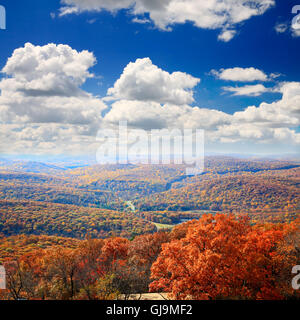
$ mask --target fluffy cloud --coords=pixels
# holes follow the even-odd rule
[[[61,14],[63,15],[72,13],[76,13],[84,11],[99,11],[103,10],[114,11],[126,8],[130,8],[134,3],[134,1],[132,0],[62,0],[61,2],[66,6],[61,8]]]
[[[11,123],[54,123],[77,124],[90,124],[101,121],[101,113],[106,107],[99,99],[93,98],[91,96],[79,98],[75,97],[25,97],[20,94],[15,94],[9,98],[7,91],[5,94],[0,97],[0,110],[1,118],[0,122]]]
[[[235,122],[241,123],[262,124],[267,127],[278,127],[287,128],[296,127],[300,125],[300,83],[293,82],[289,83],[282,84],[279,90],[282,94],[282,99],[278,101],[269,104],[267,103],[261,103],[259,107],[251,106],[240,112],[236,112],[233,116]]]
[[[12,90],[21,92],[28,96],[74,96],[83,95],[83,92],[77,87],[84,83],[88,77],[93,77],[87,70],[95,64],[96,60],[93,54],[87,51],[78,52],[67,45],[61,45],[49,44],[43,47],[37,46],[28,43],[22,48],[16,49],[13,54],[8,60],[2,72],[12,78],[1,81],[1,90]]]
[[[232,92],[234,96],[258,96],[262,94],[270,91],[271,90],[265,87],[265,86],[261,84],[256,84],[258,85],[248,85],[240,87],[223,87],[223,90],[230,92]]]
[[[116,125],[121,121],[126,120],[129,126],[135,128],[141,128],[146,130],[157,129],[199,128],[212,130],[221,124],[229,123],[230,116],[220,111],[193,107],[188,104],[194,102],[192,90],[201,80],[181,72],[175,72],[171,74],[153,65],[149,58],[145,58],[129,64],[124,70],[119,80],[117,80],[113,88],[108,90],[109,97],[118,100],[112,104],[111,109],[104,118],[104,122],[112,125]]]
[[[96,131],[91,135],[89,134],[90,128],[85,126],[65,125],[50,123],[37,125],[33,124],[0,124],[0,137],[1,141],[0,148],[0,152],[4,154],[21,154],[62,155],[85,155],[85,156],[94,154],[99,145],[95,142]]]
[[[229,42],[232,38],[233,39],[236,34],[236,31],[234,30],[226,30],[226,29],[222,31],[223,32],[219,34],[218,39],[225,42]]]
[[[244,68],[236,67],[234,68],[222,69],[218,71],[214,70],[211,71],[211,73],[221,80],[232,81],[245,82],[262,81],[266,81],[268,80],[268,76],[262,71],[258,69],[252,67],[248,68]]]
[[[115,99],[146,101],[156,102],[161,104],[168,103],[182,105],[194,102],[192,89],[200,82],[200,79],[192,77],[193,76],[180,72],[174,72],[171,74],[155,66],[149,58],[135,60],[136,62],[128,64],[124,70],[119,80],[117,80],[113,88],[108,89],[108,95]]]
[[[245,142],[299,144],[299,134],[293,130],[300,125],[300,83],[282,83],[276,90],[282,94],[282,99],[272,103],[261,103],[258,107],[251,106],[242,111],[237,112],[232,115],[216,110],[190,106],[185,100],[178,104],[178,98],[173,99],[172,86],[167,90],[160,90],[171,84],[170,74],[154,66],[149,59],[142,59],[126,67],[121,77],[116,83],[115,87],[109,90],[110,94],[120,100],[113,103],[110,110],[104,118],[104,123],[114,126],[125,119],[130,127],[148,130],[155,129],[180,129],[184,128],[205,129],[208,142],[234,143]],[[250,81],[256,79],[266,80],[269,78],[262,71],[253,68],[245,69],[236,68],[231,72],[222,74],[226,79],[230,78],[236,80]],[[225,89],[237,95],[255,96],[271,90],[259,84],[240,87],[226,87]],[[165,73],[165,77],[158,76]],[[167,98],[164,93],[168,93]],[[165,81],[159,80],[163,78]]]
[[[215,110],[193,107],[186,105],[181,106],[169,104],[161,105],[158,103],[152,102],[130,101],[122,100],[113,104],[110,112],[105,116],[104,121],[108,122],[108,123],[117,125],[121,121],[127,120],[129,127],[140,128],[147,130],[168,128],[167,129],[197,128],[201,129],[214,130],[219,125],[227,123],[230,123],[231,116],[219,111]]]
[[[87,51],[78,52],[67,45],[60,45],[50,44],[43,46],[35,46],[28,43],[22,48],[16,49],[8,60],[2,71],[7,76],[0,81],[0,130],[1,152],[6,153],[83,153],[88,151],[95,141],[96,134],[102,121],[101,112],[107,108],[101,100],[84,91],[80,87],[87,79],[93,76],[89,71],[96,61],[94,55]]]
[[[278,33],[285,33],[288,29],[288,24],[286,23],[277,23],[275,26],[275,31]]]
[[[179,72],[181,76],[175,81],[170,74],[154,66],[148,58],[138,60],[134,63],[129,64],[124,70],[122,75],[113,88],[109,90],[110,95],[119,100],[112,104],[111,109],[104,118],[104,123],[115,126],[121,121],[127,120],[129,127],[148,130],[155,129],[180,129],[184,128],[205,129],[208,142],[236,143],[243,142],[275,143],[279,142],[293,144],[299,143],[299,134],[292,130],[300,125],[300,83],[296,82],[280,84],[276,90],[282,94],[282,99],[272,103],[261,103],[258,107],[251,106],[242,111],[237,112],[232,115],[216,110],[189,106],[188,101],[193,101],[191,92],[187,95],[183,84],[190,83],[190,89],[197,83],[197,79]],[[239,68],[220,70],[219,77],[225,80],[243,81],[268,80],[267,75],[258,69],[252,68],[245,69]],[[225,87],[224,89],[237,95],[256,96],[265,92],[274,90],[259,84],[257,85],[248,85],[241,87]],[[180,84],[175,88],[173,83]],[[276,74],[269,76],[272,79]]]
[[[256,141],[262,143],[278,143],[280,142],[289,144],[300,144],[300,134],[292,129],[299,127],[300,123],[300,83],[298,82],[283,83],[278,90],[282,93],[282,99],[272,103],[261,103],[259,107],[251,106],[242,111],[236,112],[232,117],[230,124],[223,125],[218,128],[217,135],[218,139],[224,142],[250,141]]]
[[[131,101],[123,100],[117,102],[112,105],[112,108],[109,113],[105,116],[104,120],[113,125],[118,125],[119,121],[126,120],[130,127],[148,130],[155,129],[160,129],[167,128],[169,120],[173,120],[176,115],[176,112],[180,112],[180,108],[176,105],[171,114],[165,111],[159,103],[153,102]]]
[[[295,132],[295,128],[299,127],[300,121],[300,83],[284,83],[279,86],[278,91],[282,93],[282,99],[272,103],[261,103],[258,107],[251,106],[242,111],[237,112],[232,115],[217,110],[194,107],[186,104],[182,105],[167,103],[163,105],[154,101],[120,100],[112,104],[111,110],[105,115],[104,122],[111,125],[116,125],[121,121],[126,120],[130,127],[148,130],[155,129],[180,129],[184,128],[205,129],[208,143],[216,142],[227,143],[249,142],[258,143],[282,143],[291,145],[300,143],[300,134]],[[261,88],[252,89],[252,93],[265,90]],[[250,94],[251,88],[243,94]]]
[[[106,10],[112,12],[123,9],[128,9],[133,15],[145,17],[143,16],[148,13],[150,18],[157,27],[163,30],[171,30],[172,25],[185,23],[189,21],[193,23],[196,27],[206,29],[223,29],[219,39],[223,41],[229,41],[235,34],[234,27],[238,24],[249,19],[254,16],[262,15],[275,4],[275,0],[208,0],[204,1],[194,0],[109,0],[62,0],[63,6],[61,9],[61,15],[75,13],[79,13],[85,11],[97,11]]]
[[[97,62],[92,53],[86,51],[78,52],[67,46],[50,44],[42,47],[26,44],[24,48],[16,49],[2,71],[8,76],[0,81],[0,136],[2,153],[75,153],[82,154],[95,153],[98,147],[96,139],[97,131],[101,128],[115,128],[120,121],[127,120],[130,127],[149,130],[154,129],[206,129],[206,143],[272,143],[276,145],[280,142],[286,145],[297,146],[300,142],[300,135],[296,130],[300,124],[300,82],[289,82],[280,84],[276,90],[282,94],[281,99],[272,103],[262,103],[258,106],[251,106],[232,115],[216,110],[197,107],[189,105],[193,102],[193,89],[200,80],[182,72],[169,73],[155,66],[149,58],[139,59],[125,68],[113,88],[109,89],[109,98],[114,100],[109,108],[98,98],[82,90],[81,85],[92,75],[89,70]],[[227,91],[237,94],[253,94],[264,91],[265,86],[245,86]],[[255,76],[247,74],[247,79],[253,79],[262,73],[256,72]]]
[[[286,128],[270,128],[263,125],[247,124],[240,124],[236,123],[220,127],[215,135],[220,142],[225,143],[230,143],[247,142],[248,144],[252,143],[269,144],[276,144],[278,145],[287,144],[290,146],[294,144],[300,144],[300,134],[298,134],[294,131],[290,129]]]
[[[1,122],[11,123],[16,122],[39,123],[48,123],[86,124],[100,121],[101,117],[101,111],[107,107],[98,99],[79,88],[92,74],[87,70],[95,64],[96,60],[93,54],[87,51],[78,52],[66,45],[61,45],[49,44],[43,47],[37,46],[28,43],[22,48],[16,49],[8,60],[2,71],[7,77],[1,80],[0,85],[1,94],[0,99],[0,106]]]

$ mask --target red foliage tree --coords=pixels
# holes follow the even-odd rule
[[[169,292],[175,299],[222,299],[226,298],[257,299],[281,299],[285,297],[277,285],[277,277],[285,262],[285,257],[278,250],[286,235],[284,228],[268,228],[251,226],[247,219],[237,219],[231,215],[223,215],[219,214],[215,216],[211,215],[203,216],[201,220],[189,228],[186,237],[163,245],[162,253],[152,267],[152,277],[154,281],[150,286],[151,291],[160,291]],[[292,266],[289,265],[291,271]]]

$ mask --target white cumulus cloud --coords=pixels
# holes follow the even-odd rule
[[[93,54],[87,51],[78,52],[67,45],[60,45],[50,44],[43,46],[36,46],[28,43],[23,47],[15,50],[1,71],[7,76],[0,81],[0,111],[1,117],[0,122],[19,122],[42,123],[50,122],[57,123],[83,124],[92,123],[101,119],[101,111],[105,109],[105,105],[101,101],[90,94],[82,90],[80,87],[92,74],[87,70],[95,64],[96,60]]]
[[[218,71],[214,70],[211,71],[212,74],[215,75],[218,79],[228,81],[245,82],[262,81],[266,81],[268,80],[268,76],[262,71],[258,69],[252,67],[248,68],[235,67],[235,68],[222,69]]]
[[[223,41],[230,41],[235,34],[234,29],[236,25],[253,17],[264,14],[270,8],[275,5],[275,0],[207,0],[203,1],[197,0],[62,0],[61,15],[76,13],[80,13],[84,11],[98,11],[105,10],[113,12],[123,9],[127,9],[134,15],[138,17],[148,14],[150,18],[157,27],[163,30],[171,30],[172,26],[176,24],[180,24],[188,22],[192,22],[196,27],[206,29],[222,29],[219,39]]]
[[[191,105],[194,101],[194,88],[201,80],[183,72],[167,72],[154,65],[149,58],[141,59],[127,65],[120,77],[108,91],[108,99],[114,100],[109,108],[99,98],[81,89],[82,84],[89,78],[93,76],[90,69],[96,62],[94,55],[87,51],[79,52],[68,46],[51,44],[43,46],[36,46],[27,43],[23,48],[16,49],[8,60],[2,71],[5,76],[0,82],[0,148],[2,153],[72,153],[85,154],[97,151],[96,135],[100,128],[117,128],[119,121],[126,120],[130,128],[145,129],[205,129],[207,144],[247,143],[291,146],[290,150],[299,146],[300,135],[297,131],[300,124],[300,82],[281,82],[275,90],[283,95],[279,100],[269,103],[263,102],[257,106],[250,106],[233,114],[222,112],[222,105],[216,110]],[[257,81],[275,77],[253,68],[248,72],[231,72],[222,75],[228,80],[237,81]],[[238,95],[256,95],[268,89],[261,85],[247,85],[239,87],[227,87],[228,91]]]
[[[49,44],[45,46],[36,46],[28,43],[22,48],[16,49],[8,60],[5,66],[1,71],[11,78],[1,81],[1,89],[14,89],[29,96],[71,96],[83,94],[78,87],[84,83],[86,79],[93,76],[88,70],[95,64],[96,60],[93,54],[87,51],[78,52],[67,45],[61,45]]]
[[[136,76],[135,64],[131,65],[133,71],[128,78],[132,81],[124,81],[125,86],[116,86],[118,94],[119,100],[113,103],[110,110],[104,118],[104,123],[115,126],[121,121],[127,121],[130,127],[148,130],[155,129],[180,129],[184,128],[205,129],[208,142],[234,143],[238,142],[269,143],[287,143],[291,145],[299,143],[299,134],[294,130],[300,125],[300,82],[289,82],[280,84],[276,90],[282,94],[282,98],[272,103],[262,103],[258,106],[250,106],[232,115],[224,112],[212,109],[193,107],[187,103],[162,102],[167,99],[157,98],[157,95],[152,95],[152,90],[147,90],[144,81],[149,78],[156,81],[150,81],[151,85],[148,89],[154,84],[159,82],[156,77],[148,76],[146,69],[152,76],[152,65],[147,58],[147,65],[151,66],[149,69],[142,68],[143,72],[140,78]],[[227,90],[237,95],[255,96],[275,89],[269,89],[262,85],[250,85],[241,87],[226,87]],[[147,98],[138,94],[127,94],[128,82],[132,89],[140,93],[147,91]],[[251,75],[251,80],[259,74]],[[166,81],[171,81],[168,76]],[[160,69],[159,73],[165,72]],[[163,87],[162,83],[158,87]],[[123,75],[128,73],[124,71]]]
[[[122,100],[113,104],[109,113],[105,116],[104,121],[116,125],[121,121],[127,121],[129,126],[146,130],[157,129],[172,129],[195,128],[211,130],[215,130],[218,126],[226,123],[230,123],[231,116],[221,111],[188,106],[190,105],[181,105],[181,106],[170,104],[161,105],[161,104],[154,102],[130,101]]]
[[[182,72],[177,72],[169,73],[155,66],[149,58],[137,59],[134,63],[129,63],[124,70],[120,78],[116,82],[113,88],[108,89],[108,95],[115,99],[132,100],[157,102],[162,104],[167,103],[177,104],[179,105],[192,103],[194,101],[192,88],[193,89],[201,80]]]
[[[219,34],[218,39],[225,42],[228,42],[233,39],[236,34],[236,30],[228,30],[224,29],[222,32],[222,33]]]
[[[263,94],[264,93],[271,91],[270,89],[261,84],[256,84],[258,85],[248,85],[240,87],[223,87],[223,91],[224,90],[228,92],[232,92],[234,96],[259,96]]]
[[[230,124],[226,124],[219,127],[217,134],[218,138],[223,141],[227,140],[232,142],[235,141],[256,141],[260,143],[285,143],[289,145],[300,143],[300,134],[294,129],[299,128],[300,122],[300,83],[297,82],[282,83],[278,91],[282,93],[282,99],[279,100],[272,103],[261,103],[258,107],[254,106],[250,106],[243,111],[239,111],[233,114]]]

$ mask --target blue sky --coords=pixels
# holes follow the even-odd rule
[[[134,61],[138,58],[150,57],[153,62],[161,68],[170,72],[177,71],[186,72],[202,79],[203,83],[197,88],[196,99],[201,106],[219,108],[228,112],[233,112],[249,105],[258,103],[262,100],[258,98],[247,99],[236,97],[220,96],[220,88],[225,84],[205,75],[212,69],[228,68],[237,66],[246,67],[254,66],[263,70],[267,73],[278,72],[284,75],[281,79],[291,81],[299,81],[300,70],[299,55],[299,38],[294,38],[288,33],[278,35],[274,29],[275,23],[291,21],[293,17],[291,9],[298,1],[278,0],[276,6],[261,16],[255,17],[243,23],[239,30],[239,34],[229,43],[216,41],[218,30],[205,30],[194,27],[189,23],[174,26],[174,32],[163,32],[155,28],[131,22],[132,18],[129,14],[123,11],[113,15],[107,12],[95,13],[87,13],[52,19],[50,13],[57,13],[60,6],[60,0],[13,0],[5,1],[0,2],[7,8],[7,30],[0,33],[1,45],[0,59],[2,68],[15,48],[23,46],[27,41],[37,45],[45,45],[52,42],[67,44],[78,51],[83,50],[93,51],[98,61],[97,65],[93,68],[93,72],[103,77],[99,86],[100,81],[92,80],[86,84],[85,89],[101,96],[105,96],[107,90],[121,74],[124,68],[130,61]],[[274,96],[267,94],[265,98],[271,102]],[[93,25],[87,22],[96,19]]]
[[[197,27],[194,22],[174,23],[171,31],[164,31],[160,29],[147,12],[142,17],[152,21],[146,24],[131,22],[136,16],[140,19],[141,15],[135,15],[125,8],[111,13],[106,10],[98,11],[86,11],[81,8],[79,13],[59,16],[60,10],[64,5],[58,0],[0,0],[0,4],[6,7],[7,15],[7,30],[0,30],[1,49],[0,54],[0,69],[4,67],[16,48],[22,48],[28,42],[35,46],[46,46],[50,43],[67,45],[79,52],[86,50],[93,53],[98,62],[89,68],[89,72],[94,74],[94,77],[89,77],[80,85],[82,89],[96,97],[105,98],[108,89],[112,88],[129,62],[134,62],[138,59],[149,57],[154,65],[171,74],[175,71],[184,72],[202,81],[191,89],[194,91],[194,102],[188,103],[192,107],[206,108],[232,115],[238,111],[243,111],[249,106],[259,106],[262,102],[270,104],[282,99],[282,91],[276,89],[284,83],[300,83],[300,65],[299,60],[300,38],[292,35],[290,24],[294,15],[290,12],[297,1],[276,0],[276,5],[270,8],[260,15],[254,16],[230,27],[236,29],[236,34],[230,41],[225,42],[218,39],[222,28],[213,29]],[[263,71],[268,77],[270,81],[231,81],[218,79],[210,70],[237,68],[253,68]],[[259,84],[274,91],[255,95],[234,96],[232,92],[225,91],[224,87],[239,87]],[[297,134],[299,128],[295,119],[292,126],[283,126]],[[279,24],[285,24],[287,31],[280,33],[274,27]],[[295,152],[299,146],[298,142],[291,145],[287,152]],[[276,152],[276,141],[271,141],[270,152]],[[37,127],[39,122],[31,121],[30,125]],[[281,75],[271,80],[272,73]],[[12,124],[13,120],[6,120],[5,124]],[[235,151],[231,146],[227,151]],[[7,74],[3,73],[1,77],[6,78]],[[272,124],[272,128],[279,126]]]

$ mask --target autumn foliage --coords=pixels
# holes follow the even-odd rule
[[[74,300],[78,299],[97,300],[116,299],[121,296],[126,299],[131,295],[151,291],[169,293],[171,299],[282,299],[299,298],[299,294],[291,288],[291,268],[300,262],[299,236],[299,220],[291,224],[279,225],[252,225],[248,219],[219,214],[219,215],[205,215],[198,221],[194,220],[178,226],[171,231],[139,236],[131,241],[125,238],[89,239],[83,241],[51,237],[41,237],[40,242],[38,236],[15,238],[10,243],[16,245],[16,257],[10,254],[2,259],[7,272],[7,291],[0,291],[0,299],[28,299],[41,300],[45,299]],[[18,243],[22,244],[22,250],[18,252]],[[44,248],[39,248],[43,244]]]
[[[299,231],[299,225],[295,224],[291,226],[252,226],[247,219],[237,219],[233,216],[219,215],[214,216],[208,215],[203,217],[199,222],[191,224],[184,237],[179,240],[174,240],[162,246],[162,252],[152,267],[152,272],[151,276],[154,281],[149,285],[152,291],[159,291],[170,292],[173,298],[180,299],[282,299],[295,295],[288,280],[284,278],[284,272],[291,272],[291,268],[299,262],[299,238],[293,242],[286,243],[286,239],[295,237]]]
[[[300,165],[295,161],[259,160],[236,159],[228,157],[206,157],[204,174],[186,177],[184,165],[93,165],[85,167],[71,168],[66,164],[51,166],[39,163],[16,161],[0,161],[0,264],[5,266],[7,274],[7,290],[0,290],[0,299],[61,300],[88,300],[127,299],[133,294],[139,294],[151,291],[168,294],[171,299],[290,299],[299,298],[299,291],[293,290],[291,284],[293,267],[300,264],[299,194]]]

